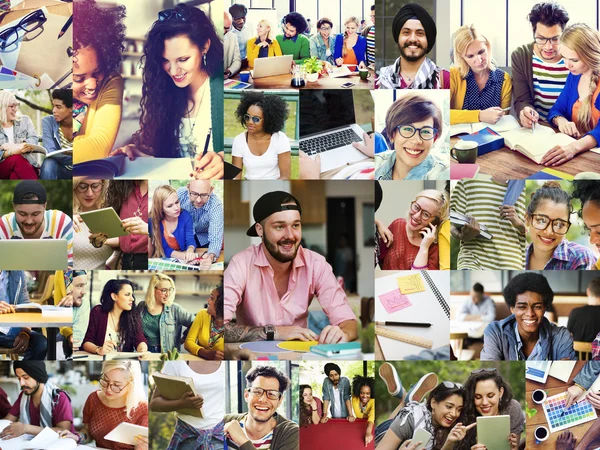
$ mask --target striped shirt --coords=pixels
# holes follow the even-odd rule
[[[58,131],[60,142],[60,147],[63,148],[68,148],[73,146],[73,142],[68,140],[65,136],[63,132],[61,127],[59,125]]]
[[[366,37],[367,45],[366,53],[367,65],[375,64],[375,25],[372,25],[369,30]]]
[[[489,239],[478,237],[466,242],[461,241],[457,264],[457,269],[484,270],[514,269],[521,270],[525,267],[525,256],[526,238],[507,220],[501,218],[499,208],[503,203],[508,187],[491,181],[468,179],[470,180],[459,180],[451,194],[451,210],[464,214],[470,214],[481,224],[485,225],[493,237]],[[515,206],[517,215],[524,223],[526,207],[525,202],[526,197],[524,189],[519,196]]]
[[[220,199],[212,192],[207,202],[201,208],[196,208],[190,201],[188,189],[184,187],[177,189],[177,194],[183,209],[189,212],[193,220],[195,235],[201,247],[208,247],[208,253],[211,253],[219,257],[223,243],[224,225],[224,220],[223,205]]]
[[[559,245],[555,249],[550,259],[546,264],[543,270],[592,270],[596,263],[596,258],[591,249],[576,243],[563,239]],[[533,244],[529,244],[526,250],[526,262],[525,269],[530,270],[529,262],[533,248]]]
[[[68,265],[69,269],[73,269],[73,245],[74,235],[72,227],[72,221],[70,217],[61,211],[55,210],[46,210],[44,214],[43,232],[39,239],[65,239],[67,242],[67,249]],[[2,216],[0,219],[0,239],[22,239],[24,238],[16,220],[16,214],[12,212]]]
[[[566,82],[566,79],[569,72],[563,59],[555,63],[549,63],[543,60],[533,53],[532,60],[534,98],[534,107],[539,114],[541,119],[546,120],[549,111],[556,101]]]
[[[256,449],[261,450],[267,450],[271,449],[271,446],[273,438],[273,429],[266,435],[261,438],[254,440],[249,437],[246,432],[245,425],[245,419],[238,421],[245,434],[250,440]]]

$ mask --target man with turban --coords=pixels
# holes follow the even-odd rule
[[[323,415],[321,419],[321,423],[326,423],[328,419],[327,414],[331,403],[331,418],[345,418],[352,423],[355,419],[351,412],[352,408],[351,403],[350,382],[347,377],[341,377],[341,369],[336,363],[327,363],[324,367],[324,373],[328,377],[324,379],[322,387],[323,399]]]
[[[241,60],[242,60],[242,68],[247,68],[247,42],[252,37],[253,31],[246,23],[247,8],[244,4],[235,3],[228,9],[233,19],[233,29],[229,30],[237,37]]]
[[[450,71],[440,68],[426,56],[435,45],[437,30],[434,20],[423,7],[415,3],[409,3],[402,7],[395,16],[392,23],[392,30],[394,41],[398,44],[400,56],[392,65],[381,68],[376,84],[376,88],[391,89],[450,89]]]
[[[5,419],[13,423],[5,428],[0,434],[0,439],[12,439],[25,434],[38,435],[45,427],[49,427],[58,433],[63,430],[74,432],[73,419],[73,410],[69,396],[62,390],[49,382],[45,364],[43,361],[15,361],[13,365],[14,371],[21,387],[21,392]]]

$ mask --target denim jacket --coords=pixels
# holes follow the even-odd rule
[[[7,276],[6,283],[7,281],[6,292],[8,297],[5,301],[12,305],[17,305],[31,302],[30,301],[24,271],[4,271]],[[12,338],[16,337],[22,329],[21,327],[12,327],[6,336]]]
[[[176,303],[169,305],[165,305],[159,321],[161,352],[166,352],[174,348],[180,350],[182,341],[182,333],[183,327],[189,328],[194,320],[195,316]],[[137,307],[143,320],[144,315],[148,313],[145,302],[140,302]]]
[[[510,316],[500,321],[491,322],[484,331],[484,345],[479,359],[483,360],[559,360],[563,359],[576,360],[576,354],[573,348],[573,339],[567,328],[556,326],[543,316],[539,331],[539,339],[530,357],[526,359],[522,351],[522,344],[517,337],[516,324],[516,319],[514,315]]]
[[[326,47],[322,36],[318,33],[309,39],[310,43],[310,53],[311,57],[316,56],[319,60],[328,62],[335,66],[334,57],[335,35],[330,35],[328,39],[329,43],[330,55],[326,57]]]
[[[53,152],[61,149],[59,133],[59,123],[55,120],[53,116],[47,116],[42,119],[42,144],[49,154]]]
[[[575,377],[573,380],[574,382],[586,390],[590,388],[600,374],[600,361],[587,361],[579,373]]]
[[[430,153],[423,162],[412,168],[404,179],[407,180],[427,180],[448,179],[449,173],[449,168],[447,164]],[[380,180],[392,180],[394,167],[396,160],[396,154],[395,149],[383,152],[377,153],[375,157],[376,163],[375,179]]]
[[[338,389],[341,395],[341,411],[334,411],[334,389],[333,384],[329,378],[325,378],[322,385],[323,401],[330,401],[331,416],[334,418],[345,418],[350,414],[346,406],[346,401],[351,399],[350,388],[350,380],[346,377],[340,377],[338,385]],[[324,414],[327,414],[327,411],[323,411]]]
[[[38,136],[32,121],[28,116],[23,116],[19,121],[15,120],[13,123],[13,134],[15,144],[22,143],[27,143],[37,145],[38,143]],[[6,134],[4,128],[0,127],[0,146],[9,142],[8,136]],[[4,151],[0,149],[0,157],[4,159]]]

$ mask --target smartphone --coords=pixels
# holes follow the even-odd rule
[[[415,450],[420,450],[424,449],[427,445],[432,436],[428,431],[422,428],[417,428],[414,432],[411,442],[411,443],[422,442],[422,444],[418,446]]]
[[[343,84],[340,86],[343,88],[349,88],[355,85],[355,84],[351,82],[347,82]]]
[[[440,218],[436,216],[432,222],[431,221],[431,225],[439,226],[438,225],[440,224],[441,220]]]

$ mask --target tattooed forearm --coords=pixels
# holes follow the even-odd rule
[[[237,325],[232,322],[225,324],[225,343],[256,341],[263,341],[267,339],[267,335],[263,326],[251,326]]]

